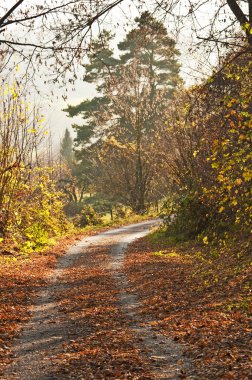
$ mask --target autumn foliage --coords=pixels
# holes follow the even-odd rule
[[[58,252],[64,253],[59,245],[55,254],[43,249],[56,238],[63,238],[71,228],[73,221],[78,228],[99,224],[103,221],[96,211],[109,203],[110,218],[127,215],[126,206],[138,214],[144,214],[153,203],[157,208],[162,204],[161,216],[164,222],[163,230],[155,233],[148,239],[131,246],[125,262],[124,274],[129,280],[129,289],[140,301],[137,310],[143,321],[185,347],[184,354],[192,360],[194,375],[204,379],[249,379],[249,366],[252,362],[247,348],[251,342],[251,274],[250,239],[252,216],[251,193],[252,62],[250,49],[243,49],[227,54],[214,73],[201,84],[186,89],[179,75],[178,51],[162,23],[155,20],[148,11],[136,19],[137,25],[118,46],[122,54],[118,60],[110,49],[111,33],[104,31],[90,44],[85,80],[96,85],[98,96],[66,109],[70,117],[82,114],[84,125],[74,125],[77,134],[74,151],[72,138],[68,129],[61,144],[61,162],[49,162],[43,150],[45,135],[42,118],[36,108],[29,105],[23,90],[18,83],[3,85],[0,91],[2,102],[0,106],[0,278],[1,282],[0,341],[0,357],[6,362],[10,349],[9,345],[29,316],[28,309],[39,289],[44,284],[48,269],[55,266]],[[53,359],[57,376],[83,371],[97,378],[134,378],[151,379],[149,364],[141,359],[142,340],[132,343],[136,339],[118,304],[118,292],[113,276],[105,274],[105,264],[109,265],[112,246],[93,247],[66,271],[64,281],[65,291],[59,288],[56,297],[60,311],[81,331],[87,327],[92,334],[83,336],[62,346],[62,353]],[[101,204],[95,207],[91,195],[103,197]],[[132,377],[140,368],[143,377]],[[113,215],[112,208],[116,203],[117,209]],[[23,254],[40,251],[32,256]]]
[[[251,58],[249,53],[232,57],[228,56],[217,73],[213,74],[204,84],[177,92],[170,109],[167,113],[167,119],[162,128],[159,141],[160,152],[159,159],[170,188],[164,215],[169,226],[169,215],[173,214],[177,216],[173,224],[169,228],[186,238],[200,237],[207,243],[209,239],[226,238],[228,233],[236,231],[247,234],[251,225],[251,111]]]
[[[43,128],[43,118],[39,116],[38,111],[27,102],[24,92],[17,84],[9,85],[5,84],[1,89],[2,100],[0,111],[0,161],[1,165],[0,172],[0,241],[7,244],[7,247],[28,252],[46,245],[49,239],[65,232],[69,226],[63,213],[64,197],[57,189],[56,168],[50,167],[43,157],[43,148],[41,144],[45,139],[46,132]]]

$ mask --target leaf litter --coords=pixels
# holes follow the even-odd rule
[[[138,294],[140,301],[138,309],[138,313],[149,319],[149,324],[165,335],[172,337],[175,342],[186,344],[186,352],[194,366],[196,375],[201,379],[231,379],[244,380],[251,379],[252,368],[251,349],[252,345],[251,302],[251,276],[250,253],[246,250],[242,258],[237,256],[234,251],[224,251],[214,259],[209,252],[198,254],[202,247],[197,247],[192,244],[186,247],[176,247],[164,248],[161,243],[154,243],[145,238],[137,241],[130,246],[125,262],[124,268],[130,283],[129,291]]]
[[[115,237],[110,237],[92,243],[79,256],[77,245],[74,255],[63,260],[50,287],[50,300],[57,306],[44,310],[47,317],[46,325],[54,327],[53,340],[46,343],[43,353],[43,364],[42,373],[30,377],[26,375],[23,379],[140,379],[146,380],[157,379],[249,379],[251,363],[249,348],[251,341],[250,311],[237,308],[235,301],[239,291],[240,303],[246,299],[249,273],[244,268],[237,277],[225,274],[227,279],[213,282],[214,274],[213,265],[198,259],[195,255],[179,251],[175,254],[166,250],[166,254],[154,254],[154,248],[146,238],[138,240],[130,246],[125,261],[123,256],[114,264],[116,241]],[[1,379],[22,379],[11,363],[12,372],[3,372],[7,364],[16,360],[11,349],[13,339],[19,335],[25,323],[30,317],[29,309],[34,303],[35,296],[41,288],[48,287],[47,277],[66,247],[66,241],[54,253],[39,255],[32,260],[23,260],[13,266],[2,265],[0,274],[2,287],[1,328]],[[174,353],[179,349],[172,365],[176,367],[171,377],[165,370],[167,364],[167,341]]]

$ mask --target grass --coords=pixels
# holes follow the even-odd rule
[[[103,227],[109,226],[114,227],[119,227],[125,224],[131,224],[151,219],[157,217],[157,215],[151,214],[140,215],[132,214],[129,215],[124,218],[117,218],[113,220],[111,220],[110,214],[106,214],[106,215],[102,217],[103,223],[100,225],[98,226]]]
[[[148,241],[153,244],[155,245],[155,244],[162,248],[171,247],[176,246],[187,245],[187,241],[178,239],[177,235],[170,235],[168,234],[165,226],[163,226],[156,229],[150,233],[147,237]]]

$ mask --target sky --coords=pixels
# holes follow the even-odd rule
[[[69,91],[67,100],[65,102],[62,98],[62,89],[54,88],[54,92],[58,97],[50,107],[45,103],[44,112],[53,136],[54,141],[58,141],[63,137],[66,127],[74,135],[71,125],[74,123],[81,123],[81,118],[79,117],[71,118],[67,117],[66,113],[62,111],[68,104],[75,105],[79,104],[83,99],[93,97],[95,94],[95,90],[92,85],[85,83],[81,80],[77,80],[74,91]],[[188,50],[191,45],[190,33],[188,33],[188,27],[185,26],[180,35],[177,45],[182,54],[180,58],[181,66],[181,75],[187,86],[194,84],[196,81],[201,79],[204,74],[202,73],[210,73],[212,66],[207,62],[203,60],[201,61],[200,56],[188,51]],[[134,19],[139,15],[139,11],[133,6],[131,0],[125,2],[120,6],[113,10],[106,18],[103,22],[104,27],[115,32],[115,45],[125,37],[127,31],[131,30],[134,26]],[[201,19],[208,15],[208,9],[204,9],[205,14],[201,14]],[[169,33],[173,34],[173,27],[171,24],[170,27]]]
[[[74,86],[74,90],[68,88],[68,97],[66,101],[61,97],[66,94],[66,88],[60,88],[58,84],[44,84],[43,78],[38,79],[37,84],[41,95],[33,94],[34,99],[41,107],[41,113],[45,116],[46,122],[46,128],[50,129],[56,147],[64,133],[67,127],[73,134],[71,126],[74,123],[81,123],[81,118],[70,118],[62,111],[68,104],[73,105],[79,104],[83,99],[95,96],[95,90],[93,86],[82,81],[83,73],[80,73],[80,79],[77,80]],[[180,59],[181,65],[181,75],[184,80],[186,86],[192,85],[206,75],[211,73],[211,70],[216,62],[215,56],[211,57],[210,61],[200,52],[188,50],[192,45],[190,24],[185,22],[180,34],[176,36],[173,22],[170,19],[169,22],[164,22],[169,34],[177,40],[177,46],[181,53]],[[134,5],[134,1],[130,0],[124,0],[122,4],[113,9],[103,20],[103,27],[112,30],[115,34],[115,39],[114,46],[125,37],[127,31],[131,30],[134,26],[134,18],[139,15],[139,11]],[[199,27],[204,27],[214,10],[210,0],[199,12],[200,23]],[[30,0],[33,4],[39,0]],[[183,5],[179,12],[184,12]],[[151,4],[151,0],[144,4]],[[11,2],[8,0],[8,7]],[[183,3],[181,4],[189,4],[187,2]],[[94,26],[94,35],[96,31]]]
[[[74,137],[74,133],[72,127],[73,122],[77,124],[82,122],[81,117],[69,118],[66,113],[62,111],[68,104],[73,105],[77,105],[86,98],[92,98],[96,93],[93,85],[86,83],[81,80],[76,80],[74,91],[68,91],[68,96],[67,100],[63,100],[62,95],[63,89],[53,89],[58,96],[58,98],[53,105],[48,108],[48,104],[46,104],[44,109],[45,115],[53,135],[54,141],[61,140],[67,127]],[[103,28],[114,31],[115,35],[114,44],[113,48],[116,48],[117,43],[125,37],[127,31],[131,29],[134,25],[134,20],[139,14],[138,10],[132,4],[131,0],[126,0],[123,5],[120,6],[109,13],[103,21]]]

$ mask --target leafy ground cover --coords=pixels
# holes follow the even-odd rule
[[[53,247],[47,249],[42,252],[33,253],[32,255],[25,255],[17,252],[13,252],[3,249],[0,255],[0,374],[5,366],[9,361],[8,357],[13,340],[20,332],[25,322],[29,319],[30,315],[29,309],[33,302],[34,298],[41,288],[46,283],[46,279],[49,273],[55,266],[58,257],[64,253],[69,246],[73,244],[76,239],[80,239],[84,234],[82,233],[63,238]]]
[[[191,359],[195,367],[196,372],[200,379],[236,379],[243,380],[251,378],[251,345],[252,341],[251,331],[251,260],[247,243],[241,243],[237,248],[218,250],[212,250],[208,247],[197,247],[193,245],[181,246],[169,246],[167,239],[153,235],[148,239],[141,239],[130,246],[125,264],[125,270],[130,281],[130,291],[139,295],[141,302],[139,313],[148,318],[151,325],[176,341],[187,345],[186,353]]]
[[[145,349],[142,345],[142,342],[137,340],[130,326],[127,318],[123,313],[118,302],[118,290],[114,279],[107,267],[110,261],[111,246],[106,244],[104,247],[101,242],[100,246],[95,245],[87,250],[74,266],[65,271],[64,275],[66,288],[63,295],[59,292],[58,299],[60,310],[64,312],[68,320],[72,322],[70,329],[71,340],[66,342],[61,353],[52,358],[53,375],[57,378],[72,379],[132,379],[152,380],[149,363],[145,359],[143,354]]]
[[[129,292],[136,294],[140,301],[138,311],[143,321],[147,321],[154,330],[172,338],[186,347],[185,355],[190,358],[194,368],[195,379],[237,379],[246,380],[250,378],[251,360],[251,293],[250,289],[251,269],[247,242],[241,243],[239,249],[214,250],[208,247],[197,247],[193,245],[173,246],[160,234],[154,233],[148,238],[141,239],[131,245],[126,256],[124,271],[129,280]],[[153,379],[153,364],[148,356],[143,343],[134,333],[118,302],[118,288],[113,277],[107,269],[110,259],[110,251],[114,241],[106,245],[91,246],[84,255],[70,268],[65,271],[61,285],[64,289],[60,288],[55,296],[69,324],[69,333],[71,337],[60,349],[60,353],[51,358],[51,375],[57,378],[72,379]],[[64,239],[52,249],[29,256],[12,256],[2,255],[0,274],[1,299],[0,318],[0,378],[6,365],[13,358],[9,355],[14,336],[18,335],[30,315],[29,308],[32,304],[35,296],[46,282],[46,276],[55,265],[58,257],[80,236],[73,236]]]
[[[41,289],[46,283],[49,273],[55,266],[58,258],[77,240],[89,235],[94,235],[109,228],[113,228],[128,223],[136,222],[144,218],[131,217],[128,221],[123,223],[121,220],[115,222],[108,227],[96,226],[88,226],[85,230],[79,231],[67,237],[61,239],[53,246],[47,248],[40,252],[34,252],[30,254],[23,254],[6,245],[1,244],[0,255],[0,376],[6,366],[11,360],[10,352],[13,339],[19,335],[25,322],[29,320],[30,316],[30,307],[34,304],[34,299]],[[94,292],[96,285],[94,282]]]

